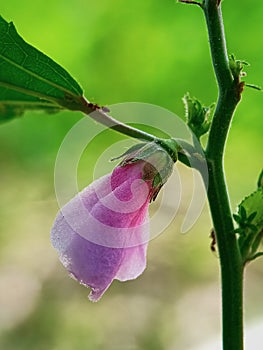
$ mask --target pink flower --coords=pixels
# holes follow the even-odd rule
[[[158,164],[165,165],[166,180],[171,172],[173,162],[166,152],[159,148],[153,152],[146,152],[147,156],[140,150],[149,149],[148,144],[137,151],[132,150],[120,165],[115,168],[113,172],[95,181],[76,196],[60,210],[55,220],[51,233],[52,244],[59,253],[61,261],[71,275],[84,285],[91,288],[89,299],[93,301],[98,301],[114,279],[122,281],[134,279],[142,273],[146,266],[146,254],[149,237],[149,226],[148,209],[150,201],[155,198],[163,183],[161,176],[161,171],[157,171]]]

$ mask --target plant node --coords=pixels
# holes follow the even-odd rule
[[[202,8],[204,8],[203,3],[203,2],[188,0],[178,0],[178,2],[189,4],[197,5],[201,7]]]

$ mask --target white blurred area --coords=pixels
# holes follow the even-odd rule
[[[44,196],[46,189],[37,181],[32,180],[27,182],[22,176],[14,179],[10,177],[8,185],[1,187],[1,196],[4,204],[1,208],[0,216],[1,220],[1,236],[2,242],[0,252],[0,334],[6,331],[11,330],[25,321],[36,309],[41,297],[42,286],[52,273],[52,271],[56,265],[57,259],[50,246],[49,233],[49,229],[52,219],[49,215],[49,207],[56,207],[56,203],[52,198],[52,201],[39,199]],[[11,185],[15,183],[16,187]]]

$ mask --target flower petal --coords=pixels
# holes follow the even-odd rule
[[[92,243],[75,233],[64,218],[61,213],[57,217],[51,233],[51,238],[54,248],[59,251],[60,259],[62,263],[73,277],[77,279],[82,284],[91,288],[92,291],[89,297],[94,301],[98,300],[109,286],[115,277],[116,274],[123,259],[124,250],[120,248],[110,248]]]
[[[54,248],[58,250],[61,261],[71,275],[82,284],[91,288],[89,299],[93,301],[99,300],[115,278],[121,281],[137,278],[146,268],[146,253],[149,236],[149,226],[148,211],[150,192],[150,185],[141,179],[142,174],[141,169],[142,165],[139,163],[115,168],[112,174],[107,175],[95,181],[76,196],[61,209],[56,218],[51,233],[51,238]]]
[[[148,244],[147,243],[140,246],[127,248],[124,251],[124,255],[120,266],[115,278],[121,281],[124,281],[134,279],[138,277],[138,276],[142,274],[146,267],[146,260],[147,248]]]

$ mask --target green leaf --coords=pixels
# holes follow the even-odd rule
[[[242,215],[241,213],[245,211],[247,220],[257,226],[263,225],[263,192],[262,188],[259,188],[258,190],[254,192],[243,200],[240,204],[239,207],[239,213]]]
[[[261,187],[256,191],[248,196],[239,204],[238,211],[238,215],[234,213],[234,218],[240,227],[234,231],[240,235],[238,240],[240,249],[243,258],[244,264],[248,261],[254,260],[254,256],[261,256],[256,253],[262,243],[263,225],[263,188]]]
[[[17,32],[12,22],[8,23],[0,15],[0,122],[11,118],[22,115],[25,110],[30,109],[38,109],[50,112],[55,112],[62,108],[73,110],[82,110],[83,103],[85,104],[81,87],[78,84],[64,69],[44,54],[32,46],[25,42]]]

